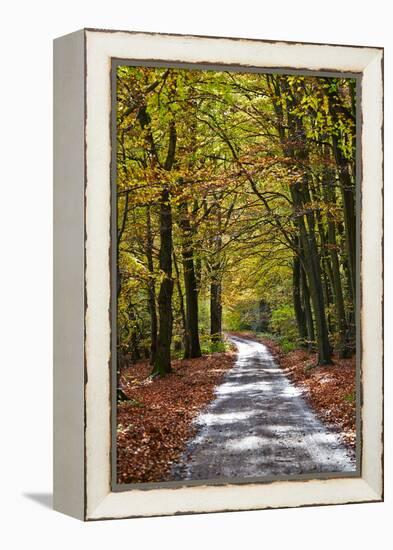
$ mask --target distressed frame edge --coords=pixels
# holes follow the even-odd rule
[[[53,299],[53,337],[54,343],[53,362],[53,506],[55,510],[82,520],[86,518],[85,455],[85,426],[84,395],[85,377],[84,368],[85,264],[84,231],[85,157],[85,30],[81,30],[53,40],[53,209],[54,225],[53,232],[54,276]]]
[[[362,450],[362,476],[379,496],[381,502],[384,498],[384,49],[378,49],[369,64],[364,68],[362,82],[362,149],[363,155],[361,164],[362,194],[362,202],[368,205],[361,220],[362,257],[360,258],[361,280],[361,316],[364,311],[369,314],[376,313],[375,317],[362,325],[361,344],[362,361],[361,370],[363,392],[362,397],[362,430],[371,431],[375,429],[375,446],[371,448],[369,437],[366,442],[367,448]],[[364,347],[364,342],[370,342],[372,337],[369,333],[373,331],[377,340],[376,349],[377,353],[376,370],[371,368],[372,360],[369,356],[370,350]],[[371,268],[374,272],[377,289],[370,293],[370,282],[366,275],[369,265],[375,261]],[[371,426],[373,418],[366,412],[374,398],[378,404],[376,408],[376,422]],[[374,179],[370,173],[375,168],[377,188],[373,194],[371,184]],[[372,375],[378,377],[378,384],[373,388],[367,380]],[[377,216],[376,225],[371,210],[373,200]],[[375,237],[370,229],[375,229],[378,238],[375,242]],[[367,260],[363,259],[364,250],[367,250]],[[371,303],[372,297],[377,299],[375,306]],[[368,108],[364,109],[363,103],[368,104]],[[365,290],[363,280],[368,284]],[[370,453],[373,459],[370,463]],[[367,157],[363,154],[367,150]],[[371,112],[374,106],[375,112]],[[367,393],[363,391],[367,387]],[[374,97],[378,100],[373,102]]]
[[[383,468],[380,470],[381,478],[376,485],[375,483],[369,484],[363,477],[355,481],[360,481],[365,489],[369,489],[369,496],[367,502],[379,501],[383,499]],[[104,513],[106,511],[102,509],[102,505],[107,498],[114,493],[109,492],[98,507],[86,512],[85,519],[91,520],[96,519],[109,519]],[[193,510],[182,511],[178,512],[172,512],[160,514],[141,514],[121,516],[109,516],[112,517],[144,517],[154,515],[172,515],[178,513],[193,513]],[[376,48],[364,47],[370,50],[374,50],[375,55],[374,60],[379,56],[383,64],[383,48]],[[260,509],[273,507],[277,508],[286,507],[286,506],[262,506],[247,508],[248,509]],[[300,504],[299,506],[320,505],[326,504],[328,503],[322,501],[317,503]],[[381,190],[383,193],[383,176],[381,173]],[[226,511],[222,509],[215,510],[209,510],[209,512],[213,512]],[[383,123],[382,112],[381,115],[381,131],[383,128]],[[363,502],[365,501],[356,499],[353,501],[348,502]],[[383,84],[381,90],[381,101],[383,98]],[[383,73],[381,72],[379,76],[382,84],[382,79]],[[194,511],[194,513],[203,513],[203,509],[198,511]],[[109,32],[107,31],[89,31],[89,33],[94,32]],[[339,504],[341,502],[332,502],[328,504]],[[240,511],[239,507],[231,510],[235,511]],[[381,155],[383,146],[382,139],[381,141]],[[383,458],[383,449],[381,448],[381,455]],[[145,35],[148,33],[135,33]],[[345,48],[350,48],[350,46],[342,46]],[[381,300],[383,300],[383,293],[381,296]],[[301,45],[301,43],[293,43],[295,44]],[[282,483],[278,481],[272,483]],[[296,481],[290,482],[288,483],[296,483]],[[363,72],[367,69],[366,65]],[[228,40],[237,40],[229,38]],[[381,340],[381,345],[383,344],[383,340]],[[382,397],[382,393],[380,393],[380,397]],[[161,491],[164,489],[159,489],[157,490]],[[210,37],[202,37],[205,38],[212,38]],[[383,430],[383,425],[380,429]],[[264,42],[263,40],[257,42]],[[134,490],[133,493],[138,492]],[[195,488],[191,488],[193,491]],[[292,507],[294,505],[288,505]],[[270,43],[271,41],[266,41]]]

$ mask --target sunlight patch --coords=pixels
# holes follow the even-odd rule
[[[200,415],[196,421],[200,424],[204,424],[208,425],[233,423],[246,420],[250,418],[259,414],[258,411],[246,410],[248,411],[238,411],[226,413],[217,414],[213,413],[205,413]]]
[[[266,440],[265,438],[252,435],[253,436],[247,436],[240,439],[236,441],[231,441],[226,444],[226,448],[232,450],[238,451],[253,450],[260,448],[264,444],[266,444]]]
[[[245,394],[247,392],[272,392],[272,387],[270,382],[261,381],[247,384],[231,383],[226,383],[219,387],[217,391],[217,395],[223,395],[239,393]]]

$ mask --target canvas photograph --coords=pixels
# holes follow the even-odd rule
[[[115,69],[115,115],[116,305],[116,483],[122,485],[141,483],[278,479],[290,476],[353,475],[357,472],[357,258],[356,131],[357,80],[349,77],[119,65]]]

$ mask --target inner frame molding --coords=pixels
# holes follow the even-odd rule
[[[360,266],[361,248],[360,235],[362,204],[361,184],[362,176],[361,130],[362,124],[361,109],[357,107],[356,118],[356,235],[356,294],[357,298],[355,315],[356,335],[356,428],[357,437],[356,450],[356,468],[354,472],[323,473],[274,476],[223,478],[204,482],[193,480],[135,483],[117,483],[117,456],[116,433],[117,415],[116,411],[117,363],[117,260],[115,247],[111,246],[111,359],[111,469],[111,487],[113,491],[142,490],[158,488],[177,488],[187,486],[207,485],[211,486],[234,484],[266,483],[289,480],[307,480],[349,477],[359,477],[361,472],[362,433],[361,424],[361,397],[362,393],[361,372],[361,330],[360,299],[361,293]],[[358,72],[317,71],[308,69],[267,68],[251,66],[205,64],[181,62],[173,62],[165,60],[142,60],[111,58],[111,65],[111,234],[112,244],[117,240],[117,136],[116,113],[117,103],[116,72],[119,67],[127,66],[136,67],[189,69],[197,71],[226,71],[236,73],[278,74],[338,78],[350,78],[356,80],[356,95],[360,106],[362,89],[362,73]]]
[[[79,195],[84,192],[83,232],[74,237],[76,242],[84,244],[84,306],[83,341],[78,334],[78,351],[83,345],[84,365],[76,358],[73,368],[65,373],[68,346],[74,342],[57,343],[58,359],[55,365],[55,389],[60,382],[77,397],[56,393],[59,403],[55,412],[55,429],[64,437],[55,444],[55,508],[85,520],[272,508],[379,501],[383,499],[383,269],[382,243],[383,239],[383,85],[382,76],[383,52],[381,48],[277,42],[255,40],[168,35],[86,29],[59,39],[55,43],[55,67],[62,60],[62,70],[69,73],[78,64],[78,78],[55,93],[55,111],[72,91],[74,102],[78,92],[83,92],[84,104],[75,120],[58,115],[55,135],[70,126],[69,137],[56,155],[71,161],[77,157],[74,137],[84,137],[83,171],[81,158],[66,174],[61,174],[61,166],[55,155],[55,189],[77,177]],[[111,200],[111,69],[114,62],[128,64],[195,65],[245,71],[327,74],[348,73],[361,79],[361,181],[357,182],[363,204],[360,229],[361,256],[360,260],[361,344],[361,429],[362,449],[359,477],[302,480],[294,479],[213,486],[205,484],[167,488],[132,489],[119,492],[112,490],[111,477]],[[61,412],[68,402],[74,402],[72,429],[65,427],[67,420]],[[73,445],[74,452],[63,458],[64,446]],[[64,108],[68,116],[73,112],[71,100]],[[58,246],[66,242],[67,236],[61,234],[57,242]],[[64,479],[74,479],[73,488],[67,487]],[[83,380],[84,388],[74,386]],[[75,214],[80,223],[81,211]],[[83,455],[83,469],[79,464]]]

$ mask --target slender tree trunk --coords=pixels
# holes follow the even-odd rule
[[[182,230],[182,248],[183,266],[184,282],[186,301],[186,310],[187,328],[189,343],[189,357],[194,358],[202,356],[201,351],[199,337],[198,308],[198,289],[194,261],[193,238],[193,231],[189,219],[188,204],[185,202],[179,206],[180,216],[180,226]]]
[[[309,351],[313,350],[315,342],[315,335],[314,324],[311,305],[310,302],[310,295],[305,272],[302,266],[300,274],[301,278],[301,284],[302,298],[305,316],[307,331],[307,347]]]
[[[150,315],[150,354],[149,361],[152,366],[154,364],[157,348],[157,337],[158,323],[156,305],[156,296],[155,289],[154,280],[149,280],[148,285],[148,300]]]
[[[120,226],[117,231],[116,254],[117,259],[116,263],[117,269],[117,300],[119,297],[121,292],[122,282],[122,276],[119,268],[120,246],[123,235],[126,225],[128,215],[129,193],[125,192],[125,197],[122,218]]]
[[[307,185],[307,177],[304,173],[302,180],[291,187],[291,192],[297,216],[296,223],[299,229],[301,248],[304,253],[304,267],[306,272],[312,305],[313,306],[318,349],[318,364],[331,364],[331,350],[328,335],[328,328],[325,310],[325,304],[319,253],[316,239],[314,214],[304,206],[310,202]],[[306,155],[302,150],[299,156],[303,161]],[[305,215],[299,215],[299,211],[302,212],[306,210]]]
[[[314,314],[318,351],[318,364],[331,364],[331,350],[328,335],[328,328],[325,310],[325,305],[319,254],[315,232],[315,222],[313,212],[304,206],[309,203],[309,196],[307,186],[307,177],[305,173],[300,181],[290,187],[291,194],[293,202],[295,217],[295,223],[299,231],[300,246],[303,253],[303,266],[306,273]],[[303,151],[298,156],[304,161],[305,154]],[[298,129],[297,135],[302,132]]]
[[[344,220],[345,230],[345,239],[348,258],[350,281],[350,289],[354,306],[355,308],[356,292],[356,223],[355,208],[354,189],[349,172],[348,166],[339,149],[337,143],[334,148],[337,161],[341,192],[343,201]]]
[[[355,311],[356,295],[356,217],[355,194],[355,187],[354,182],[355,178],[356,168],[354,160],[347,160],[341,150],[338,136],[333,134],[332,137],[333,150],[335,158],[343,203],[346,249],[348,258],[349,276],[349,288],[351,295],[350,297]],[[329,111],[333,121],[336,122],[339,120],[340,100],[336,91],[328,87],[326,91],[328,99]],[[352,121],[356,116],[354,104],[352,110]],[[351,171],[353,175],[354,180],[352,180]]]
[[[210,265],[210,325],[211,343],[217,343],[222,341],[222,293],[221,270],[221,249],[222,245],[221,226],[221,211],[218,202],[215,205],[217,213],[217,234],[212,238],[213,252],[213,256]]]
[[[157,333],[158,325],[156,305],[156,296],[154,276],[153,249],[153,240],[151,222],[150,205],[147,208],[147,231],[146,254],[148,268],[150,276],[148,283],[148,300],[150,315],[150,364],[153,366],[157,349]]]
[[[199,294],[199,291],[201,287],[202,281],[202,261],[200,257],[199,256],[195,259],[194,263],[195,267],[195,274],[196,282],[197,294]]]
[[[173,261],[175,269],[176,275],[176,283],[179,297],[180,309],[181,316],[183,325],[183,334],[184,354],[184,358],[186,359],[191,357],[190,350],[190,346],[189,329],[188,331],[186,312],[184,304],[184,299],[180,279],[180,271],[178,265],[176,255],[174,250],[173,252]]]
[[[141,355],[139,349],[139,340],[138,335],[141,331],[138,325],[137,318],[133,305],[129,303],[128,312],[128,316],[130,321],[131,327],[131,333],[129,353],[130,353],[132,361],[136,361],[140,359]]]
[[[315,315],[315,325],[317,337],[318,351],[318,364],[331,364],[331,351],[328,336],[328,329],[326,319],[321,274],[319,262],[318,252],[315,240],[315,236],[307,234],[304,221],[300,221],[300,231],[302,246],[304,253],[304,264],[310,291],[311,300]]]
[[[217,343],[222,341],[222,313],[221,290],[221,282],[218,280],[212,280],[210,286],[210,329],[211,339],[212,343]]]
[[[201,351],[199,338],[198,315],[198,294],[194,266],[193,253],[191,249],[187,251],[183,251],[183,263],[184,279],[186,298],[186,304],[187,326],[189,332],[190,348],[190,358],[201,357]]]
[[[335,305],[336,309],[338,330],[339,334],[338,351],[340,358],[348,357],[347,332],[348,329],[347,324],[344,301],[341,282],[339,262],[336,247],[335,225],[332,221],[328,221],[329,249],[331,258]]]
[[[333,280],[332,267],[331,267],[328,241],[328,237],[326,233],[321,213],[318,209],[316,212],[316,216],[318,231],[320,242],[320,255],[322,279],[324,296],[325,309],[327,309],[327,322],[330,332],[334,332],[335,328],[330,312],[330,306],[334,301],[334,293]],[[320,200],[322,193],[319,193],[315,198],[315,200]]]
[[[338,334],[338,353],[340,358],[345,358],[349,356],[350,351],[348,343],[348,327],[345,308],[344,296],[342,286],[340,270],[340,265],[336,233],[336,221],[328,208],[327,215],[327,237],[331,268],[330,271],[330,276],[334,298],[334,302],[336,311]],[[335,175],[333,171],[326,168],[324,178],[323,193],[325,202],[335,204],[336,202],[336,196],[334,186]],[[329,150],[325,147],[325,156],[328,161],[330,154]]]
[[[307,329],[305,312],[303,308],[301,296],[301,266],[299,258],[296,253],[293,260],[293,298],[294,308],[298,329],[299,336],[301,343],[301,345],[305,345],[307,338]]]
[[[304,264],[309,285],[311,300],[315,315],[315,324],[318,348],[318,364],[331,364],[331,349],[329,341],[328,328],[325,309],[325,303],[320,259],[316,237],[315,219],[313,210],[308,205],[311,201],[307,172],[305,172],[299,183],[292,186],[291,190],[296,213],[305,210],[305,215],[298,215],[297,220],[297,224],[300,230],[300,237],[301,247],[304,252]],[[300,147],[297,146],[293,152],[296,159],[302,163],[308,163],[308,157],[307,142],[303,125],[301,120],[297,118],[292,119],[292,115],[289,115],[290,122],[289,125],[292,130],[292,139],[294,143],[300,142]]]
[[[159,265],[162,276],[158,298],[159,322],[159,329],[157,341],[157,349],[153,366],[152,374],[162,376],[172,371],[171,364],[171,346],[173,321],[172,308],[173,283],[172,274],[172,258],[173,246],[172,223],[172,209],[170,199],[170,192],[168,187],[164,187],[161,194],[160,203],[160,242]],[[169,128],[169,139],[168,150],[164,167],[165,171],[170,171],[174,165],[177,137],[175,123],[172,121]]]
[[[159,326],[157,345],[152,374],[163,375],[171,372],[171,352],[172,326],[173,322],[172,307],[173,284],[172,273],[172,214],[171,210],[169,190],[166,187],[162,192],[160,204],[160,235],[161,239],[159,259],[159,266],[162,273],[162,279],[158,296]]]
[[[327,323],[329,332],[334,332],[335,328],[335,323],[332,317],[331,312],[331,306],[334,302],[334,300],[331,282],[331,267],[329,258],[323,254],[321,257],[321,266],[322,282],[324,301],[325,306]],[[323,244],[320,245],[323,247]]]

